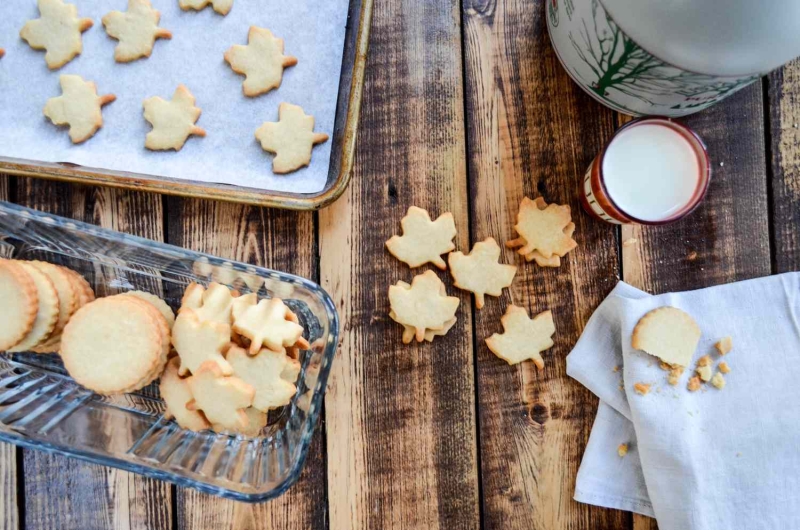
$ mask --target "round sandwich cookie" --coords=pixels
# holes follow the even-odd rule
[[[59,319],[60,305],[58,294],[51,280],[45,274],[28,262],[21,261],[17,262],[32,279],[36,289],[38,301],[38,311],[32,327],[22,340],[7,350],[13,352],[22,352],[32,350],[51,335]]]
[[[32,328],[38,312],[38,296],[36,287],[33,280],[23,267],[16,262],[0,258],[0,298],[3,302],[0,306],[0,350],[7,350],[22,340]]]

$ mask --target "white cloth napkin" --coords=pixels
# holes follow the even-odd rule
[[[620,282],[595,312],[567,361],[567,373],[595,393],[602,400],[576,481],[576,501],[655,516],[660,530],[800,529],[800,273],[791,273],[688,292],[653,296]],[[703,333],[692,363],[677,386],[669,386],[657,359],[630,347],[634,325],[648,310],[667,305],[679,307],[693,316]],[[712,345],[725,336],[733,337],[733,350],[723,358],[732,368],[721,391],[706,383],[700,391],[690,393],[685,386],[699,356],[712,355],[714,373],[720,357]],[[632,390],[636,382],[652,383],[651,392],[643,397]],[[626,457],[618,457],[617,446],[626,442],[630,448]]]

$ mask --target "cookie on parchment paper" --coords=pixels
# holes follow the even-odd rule
[[[116,96],[112,94],[98,96],[95,83],[85,81],[80,75],[60,75],[62,95],[51,98],[47,101],[43,112],[55,125],[61,126],[65,125],[69,126],[69,135],[73,143],[77,144],[85,141],[92,137],[103,125],[102,106],[115,101]]]
[[[214,11],[222,15],[226,15],[231,9],[233,4],[233,0],[179,0],[179,5],[182,10],[201,10],[210,5],[211,5]]]
[[[113,11],[102,17],[102,22],[108,35],[119,41],[115,49],[114,57],[117,62],[126,63],[144,57],[150,57],[155,43],[156,39],[172,39],[172,32],[158,26],[161,14],[151,6],[150,0],[128,0],[127,12]]]
[[[265,122],[256,130],[255,135],[264,150],[276,155],[273,160],[273,173],[278,174],[290,173],[310,164],[312,155],[312,150],[315,145],[326,142],[329,138],[327,134],[314,132],[314,117],[305,114],[301,107],[287,103],[282,103],[279,107],[279,122]]]
[[[42,17],[26,22],[19,34],[35,50],[46,50],[45,60],[50,70],[60,68],[82,52],[82,33],[93,26],[92,20],[88,18],[79,18],[76,6],[72,4],[66,4],[61,0],[38,0],[38,8]]]
[[[284,40],[274,36],[268,29],[251,26],[248,33],[248,45],[234,45],[224,53],[224,58],[230,65],[233,71],[246,76],[243,86],[243,91],[246,96],[252,97],[264,94],[280,87],[284,69],[296,65],[298,61],[296,57],[284,55]]]
[[[195,98],[186,86],[181,84],[176,89],[171,100],[168,101],[156,96],[146,99],[143,104],[144,112],[144,118],[154,127],[146,136],[145,147],[151,150],[172,150],[178,151],[183,147],[189,136],[194,135],[202,137],[206,136],[206,131],[195,125],[201,114],[201,109],[195,106]]]

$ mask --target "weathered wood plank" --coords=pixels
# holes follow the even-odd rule
[[[270,210],[216,202],[168,198],[168,241],[173,244],[231,259],[264,266],[314,279],[318,276],[314,221],[313,214]],[[317,431],[300,480],[284,496],[267,503],[252,505],[222,499],[187,489],[178,488],[176,510],[179,529],[217,528],[244,529],[265,529],[272,528],[291,529],[324,528],[326,524],[324,434],[324,426]]]
[[[466,86],[472,233],[474,242],[490,236],[500,241],[511,239],[520,201],[525,196],[572,205],[580,247],[570,254],[559,269],[546,269],[523,261],[512,251],[506,251],[504,260],[520,266],[510,293],[476,313],[481,460],[485,527],[510,529],[629,528],[630,516],[621,512],[599,509],[573,502],[574,479],[594,418],[597,398],[567,376],[564,360],[594,309],[617,281],[618,261],[614,229],[593,222],[581,212],[577,198],[584,171],[614,127],[614,115],[594,102],[572,83],[557,61],[546,34],[545,10],[541,3],[500,0],[496,2],[464,1]],[[545,353],[545,370],[537,373],[531,362],[512,367],[491,354],[483,340],[494,332],[502,332],[499,320],[510,302],[524,307],[534,314],[550,308],[556,323],[555,347]]]
[[[770,260],[764,127],[761,84],[757,83],[719,105],[686,119],[685,123],[698,132],[705,142],[712,160],[712,181],[705,202],[687,218],[674,224],[659,227],[623,226],[621,238],[623,242],[635,237],[637,244],[622,245],[624,281],[652,293],[689,290],[770,274]],[[636,515],[634,519],[634,530],[657,530],[656,520]]]
[[[131,529],[136,528],[170,529],[172,508],[169,484],[110,468],[88,464],[60,456],[48,455],[38,451],[25,450],[22,470],[25,490],[25,529],[47,529],[58,528],[82,530],[89,528]],[[161,198],[156,195],[123,191],[106,188],[94,188],[30,179],[18,178],[16,202],[22,205],[100,225],[104,227],[163,241]]]
[[[0,443],[0,528],[4,530],[16,530],[20,529],[18,497],[17,492],[18,485],[17,456],[18,450],[15,446],[5,443]],[[11,182],[13,177],[5,175],[0,175],[0,200],[11,201]]]
[[[800,60],[796,60],[769,76],[768,82],[769,112],[771,147],[771,195],[773,239],[774,272],[783,272],[800,270]]]
[[[336,301],[344,325],[339,351],[334,363],[326,401],[328,440],[330,523],[334,529],[387,528],[478,528],[479,520],[473,354],[469,297],[453,289],[448,274],[438,274],[448,283],[448,293],[462,298],[455,327],[431,344],[402,345],[401,327],[388,319],[387,287],[400,280],[407,281],[430,267],[411,270],[386,252],[384,242],[400,230],[399,221],[411,204],[426,208],[434,216],[451,210],[458,230],[457,247],[468,248],[467,202],[459,2],[425,2],[402,0],[376,3],[374,15],[355,174],[348,192],[335,204],[320,213],[321,274],[323,285]]]

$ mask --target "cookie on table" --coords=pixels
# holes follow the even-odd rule
[[[169,419],[173,418],[180,427],[194,431],[201,431],[209,428],[212,426],[201,412],[190,410],[185,406],[194,399],[186,379],[179,376],[178,372],[180,360],[176,357],[169,361],[164,372],[161,376],[159,387],[160,394],[166,405],[165,418]]]
[[[206,131],[195,125],[201,114],[201,109],[195,106],[195,98],[186,86],[181,84],[176,89],[170,102],[158,96],[146,99],[143,104],[144,112],[144,118],[154,127],[146,136],[145,147],[152,150],[173,150],[178,151],[182,148],[189,136],[194,135],[202,137],[206,136]]]
[[[179,5],[182,10],[201,10],[210,5],[211,5],[214,11],[222,15],[226,15],[231,9],[233,4],[233,0],[179,0]]]
[[[59,319],[60,309],[59,297],[55,287],[47,275],[26,261],[19,261],[18,263],[32,279],[37,292],[38,304],[38,310],[33,325],[24,338],[8,350],[12,352],[22,352],[31,350],[47,339],[54,329]]]
[[[65,367],[72,378],[81,385],[100,394],[110,395],[138,390],[150,382],[164,357],[163,332],[154,313],[158,311],[148,309],[147,304],[132,296],[114,296],[96,300],[87,304],[75,313],[65,328],[62,336],[60,353]]]
[[[38,0],[38,8],[42,17],[26,22],[20,33],[20,37],[27,42],[33,49],[46,50],[45,61],[50,69],[57,69],[69,62],[76,56],[82,52],[82,33],[92,27],[93,23],[90,18],[79,18],[76,6],[72,4],[66,4],[61,0]]]
[[[426,332],[443,330],[447,325],[451,325],[460,302],[458,298],[444,295],[444,285],[435,273],[429,270],[413,279],[411,285],[401,282],[389,287],[389,299],[394,321],[414,329],[414,337],[418,343],[426,339]]]
[[[502,289],[510,286],[516,273],[516,266],[500,264],[499,260],[501,249],[494,239],[490,237],[483,241],[475,244],[469,255],[465,255],[460,251],[449,254],[448,259],[451,274],[455,280],[454,285],[458,288],[473,292],[475,296],[477,310],[484,306],[484,295],[499,297],[502,293]]]
[[[510,364],[516,364],[526,360],[532,360],[538,370],[543,370],[544,362],[541,356],[541,352],[555,345],[551,337],[556,333],[551,311],[545,311],[531,319],[525,309],[514,305],[510,305],[501,319],[504,333],[500,334],[496,333],[485,340],[486,344],[493,353]]]
[[[456,235],[456,229],[453,215],[449,211],[441,215],[433,222],[427,211],[414,205],[408,208],[406,216],[401,219],[402,236],[396,235],[387,240],[385,244],[390,253],[413,269],[430,262],[440,269],[445,270],[447,265],[440,255],[450,252],[456,248],[452,241]]]
[[[44,115],[50,119],[54,124],[60,126],[65,125],[69,126],[69,135],[73,143],[77,144],[85,141],[92,137],[103,125],[102,106],[115,101],[116,95],[110,94],[98,97],[96,83],[84,81],[79,75],[60,75],[60,82],[62,95],[48,100],[44,108]]]
[[[251,26],[248,33],[248,45],[235,45],[225,52],[224,58],[230,65],[234,72],[245,75],[246,79],[243,83],[243,91],[246,96],[254,97],[280,87],[284,69],[297,64],[297,58],[284,55],[284,40],[276,37],[267,29]]]
[[[310,164],[312,155],[312,150],[315,145],[326,142],[329,138],[327,134],[314,132],[314,118],[305,114],[301,107],[287,103],[281,103],[279,110],[279,122],[265,122],[256,130],[255,135],[264,150],[276,155],[273,161],[273,173],[278,174],[284,174],[292,172]]]
[[[517,251],[529,261],[534,260],[541,266],[555,267],[560,265],[560,259],[577,246],[577,242],[572,239],[575,227],[571,220],[570,206],[566,205],[547,204],[542,197],[532,200],[526,197],[521,202],[515,227],[519,237],[507,242],[506,246],[510,248],[522,247]]]
[[[172,32],[159,27],[160,13],[152,7],[150,0],[128,0],[127,12],[113,11],[102,17],[102,22],[108,35],[119,41],[115,49],[115,61],[123,63],[150,56],[154,47],[156,39],[172,39]]]
[[[6,351],[22,340],[32,328],[38,313],[38,295],[36,286],[32,278],[18,262],[0,258],[0,300],[4,300],[0,307],[0,350]]]

